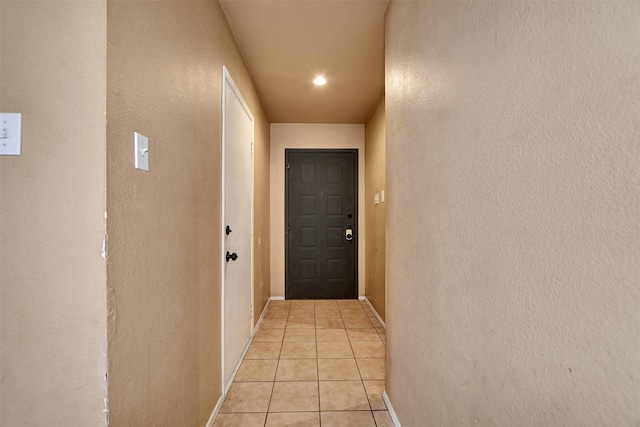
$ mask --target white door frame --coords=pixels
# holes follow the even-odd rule
[[[246,352],[248,347],[244,350],[242,357],[231,376],[228,384],[225,384],[225,294],[225,268],[226,264],[225,253],[225,237],[224,228],[226,223],[225,212],[225,190],[226,182],[225,178],[226,128],[225,124],[226,114],[226,84],[227,82],[240,102],[243,108],[251,120],[251,205],[251,226],[250,230],[251,242],[250,264],[251,276],[250,289],[251,301],[250,338],[253,337],[254,311],[254,231],[254,118],[240,91],[225,66],[223,66],[222,81],[222,125],[221,190],[221,256],[220,260],[221,264],[221,369],[222,395],[224,399]]]

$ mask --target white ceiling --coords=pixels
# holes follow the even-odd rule
[[[222,0],[221,3],[262,102],[269,121],[273,123],[363,123],[384,89],[384,15],[389,0]],[[328,82],[325,86],[315,86],[312,81],[316,75],[324,75]]]

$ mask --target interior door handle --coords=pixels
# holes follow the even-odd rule
[[[226,253],[226,262],[229,262],[230,260],[235,261],[238,257],[238,256],[235,252],[231,253],[228,250]]]

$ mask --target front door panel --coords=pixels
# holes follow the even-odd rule
[[[286,150],[287,179],[286,198],[286,266],[287,270],[286,299],[314,299],[357,298],[357,179],[357,150]]]

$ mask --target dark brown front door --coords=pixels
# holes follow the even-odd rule
[[[357,242],[358,236],[357,217],[357,150],[298,150],[290,149],[285,152],[286,162],[285,232],[286,236],[285,244],[286,274],[285,295],[287,299],[320,299],[357,298]]]

